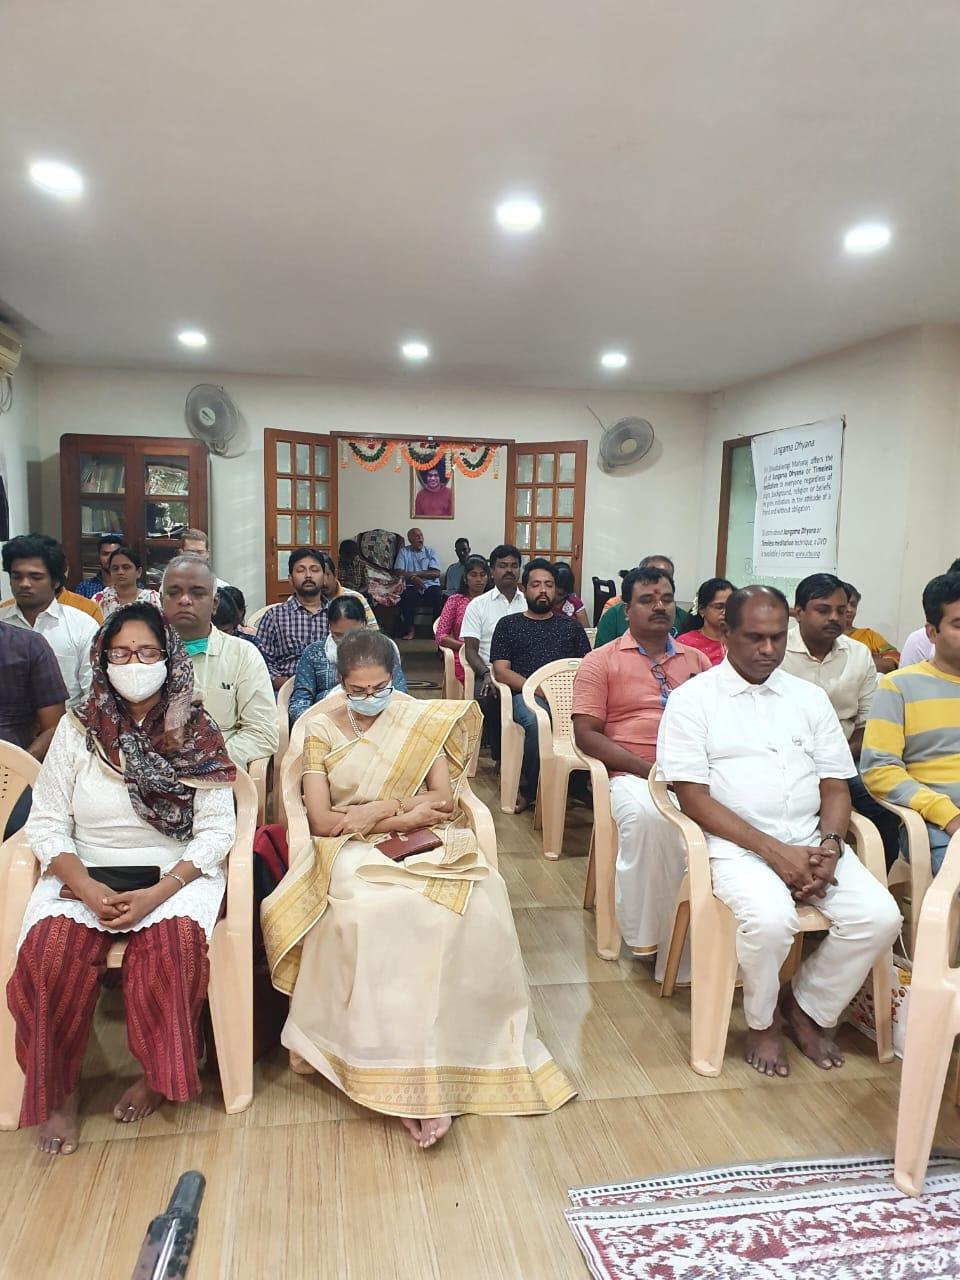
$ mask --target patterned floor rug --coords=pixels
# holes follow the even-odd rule
[[[571,1191],[567,1222],[596,1280],[763,1280],[921,1280],[960,1276],[960,1162],[939,1158],[932,1161],[923,1197],[907,1199],[892,1185],[890,1161],[879,1157],[731,1166],[635,1182]]]

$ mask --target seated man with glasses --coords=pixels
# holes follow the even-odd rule
[[[605,764],[610,774],[611,809],[619,831],[616,883],[616,915],[623,938],[636,955],[657,955],[656,976],[662,976],[676,895],[685,870],[685,852],[678,832],[655,809],[646,781],[655,760],[657,737],[663,711],[672,690],[711,666],[708,656],[673,639],[670,633],[675,623],[674,581],[663,567],[634,568],[624,579],[622,591],[628,630],[609,644],[585,656],[574,680],[572,715],[577,748]]]

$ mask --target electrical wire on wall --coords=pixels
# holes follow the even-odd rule
[[[8,374],[0,374],[0,414],[6,413],[12,408],[13,402],[13,382],[12,375]]]

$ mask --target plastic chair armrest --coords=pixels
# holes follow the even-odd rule
[[[489,809],[466,784],[459,795],[459,803],[466,816],[470,827],[476,836],[478,844],[488,863],[496,869],[498,865],[497,842],[495,825]]]
[[[535,673],[525,680],[521,694],[524,703],[528,710],[533,713],[537,721],[539,752],[541,760],[553,758],[555,754],[553,747],[553,727],[549,716],[542,706],[535,699],[540,686]]]
[[[887,885],[887,875],[882,841],[878,830],[870,820],[855,812],[851,812],[848,830],[848,834],[855,837],[855,854],[871,874],[885,886]]]

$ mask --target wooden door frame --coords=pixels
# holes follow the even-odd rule
[[[505,502],[504,543],[512,544],[511,531],[517,520],[515,513],[516,482],[515,478],[517,453],[537,451],[572,452],[576,454],[575,477],[582,468],[583,479],[582,492],[575,486],[574,509],[572,519],[575,540],[569,559],[581,596],[583,592],[582,579],[585,506],[587,475],[588,440],[584,439],[573,440],[528,442],[509,441],[507,447],[507,481]],[[536,552],[531,548],[531,558],[535,558]],[[535,515],[530,519],[535,522]]]
[[[338,483],[339,457],[338,443],[333,433],[305,432],[267,426],[264,430],[263,473],[264,513],[264,603],[270,603],[271,581],[276,564],[277,544],[276,534],[278,509],[276,499],[276,444],[278,440],[306,444],[313,448],[318,444],[327,444],[330,452],[329,507],[331,555],[336,563],[336,549],[339,545],[338,532],[339,498]],[[297,479],[294,470],[292,484]]]
[[[737,449],[751,446],[754,435],[746,435],[724,441],[721,466],[721,478],[715,570],[717,577],[725,577],[726,567],[733,458]]]

